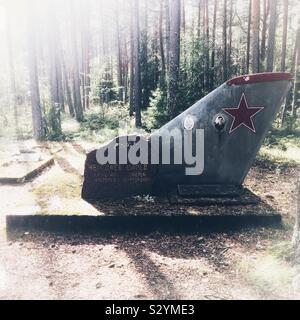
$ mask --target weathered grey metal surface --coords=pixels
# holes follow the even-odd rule
[[[168,123],[159,130],[152,134],[150,139],[166,130],[170,132],[173,128],[180,128],[182,133],[184,129],[184,121],[188,115],[194,119],[193,137],[196,129],[204,129],[204,172],[200,175],[193,176],[185,174],[185,165],[160,165],[157,178],[158,182],[162,182],[167,185],[186,184],[218,184],[241,185],[244,180],[270,126],[291,85],[290,80],[275,80],[277,81],[261,82],[246,84],[230,85],[226,83],[221,86],[199,101],[177,117]],[[222,109],[225,108],[237,108],[244,93],[249,106],[265,107],[252,118],[256,131],[254,132],[242,125],[229,134],[233,118]],[[225,125],[222,131],[217,130],[214,124],[214,120],[220,114],[225,120]],[[193,148],[195,148],[195,139],[193,139]],[[171,155],[174,147],[171,145]]]

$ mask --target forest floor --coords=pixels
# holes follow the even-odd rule
[[[55,164],[31,181],[20,185],[0,185],[1,210],[0,215],[0,299],[207,299],[300,299],[300,267],[293,264],[290,242],[292,237],[295,210],[296,182],[299,176],[299,163],[295,162],[299,159],[300,149],[292,152],[286,151],[277,158],[266,150],[249,172],[245,185],[275,210],[282,215],[284,224],[281,229],[265,228],[246,229],[238,231],[199,234],[168,234],[154,233],[146,235],[125,234],[121,235],[88,235],[53,233],[41,233],[26,231],[12,240],[7,238],[5,226],[5,214],[35,212],[48,214],[52,212],[66,214],[73,213],[97,214],[97,210],[80,198],[85,151],[93,147],[92,143],[82,142],[54,143],[46,146],[54,151]]]

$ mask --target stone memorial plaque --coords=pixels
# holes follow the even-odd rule
[[[104,164],[99,164],[97,160],[97,150],[94,150],[88,154],[85,164],[84,182],[82,192],[82,197],[85,199],[118,198],[140,194],[151,194],[155,176],[157,171],[157,166],[149,164],[137,163],[139,164],[119,164],[121,163],[112,164],[108,163]],[[119,153],[118,138],[116,139],[117,157]]]

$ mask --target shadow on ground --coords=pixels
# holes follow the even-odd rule
[[[34,243],[35,247],[58,248],[67,245],[76,248],[83,246],[91,247],[95,245],[112,246],[117,250],[121,252],[125,252],[132,263],[137,273],[145,280],[153,295],[159,297],[166,299],[173,299],[180,298],[174,287],[173,283],[168,277],[168,273],[157,263],[157,259],[153,259],[153,255],[173,259],[181,259],[185,261],[203,259],[217,272],[225,272],[233,267],[234,259],[232,257],[242,250],[244,255],[248,250],[252,250],[257,242],[263,243],[264,239],[269,241],[272,238],[276,238],[284,229],[268,229],[262,228],[254,230],[249,228],[228,232],[205,232],[190,234],[170,234],[154,233],[146,235],[134,234],[99,234],[95,233],[90,235],[68,232],[64,233],[60,232],[53,233],[43,232],[16,232],[10,235],[9,241],[13,242],[30,243]]]

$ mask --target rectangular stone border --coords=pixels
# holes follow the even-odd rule
[[[52,157],[42,162],[42,164],[32,170],[28,172],[23,176],[19,177],[0,177],[0,183],[3,184],[21,184],[35,177],[46,168],[52,166],[54,163],[54,157]]]
[[[71,232],[88,233],[92,232],[107,233],[129,233],[174,232],[190,233],[204,231],[221,231],[228,230],[232,231],[238,229],[252,227],[273,227],[277,228],[282,226],[281,214],[265,215],[260,215],[248,213],[242,216],[230,215],[230,214],[219,216],[163,216],[105,216],[69,216],[55,215],[51,216],[47,215],[6,215],[6,228],[8,235],[18,231],[32,231]]]

